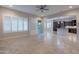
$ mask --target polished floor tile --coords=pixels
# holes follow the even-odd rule
[[[23,36],[11,38],[6,38],[8,39],[4,38],[1,38],[0,43],[0,53],[3,54],[1,53],[5,54],[9,54],[7,53],[11,54],[9,53],[13,54],[17,53],[24,54],[22,53],[27,54],[27,53],[30,54],[42,54],[40,53],[45,54],[60,54],[67,53],[65,54],[70,53],[79,53],[79,45],[78,47],[79,43],[79,40],[77,40],[76,34],[66,32],[66,30],[60,30],[59,28],[58,32],[46,32],[42,34],[37,35],[33,35],[25,36],[26,35]]]

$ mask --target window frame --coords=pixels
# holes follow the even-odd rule
[[[29,30],[29,18],[28,17],[24,17],[12,16],[3,16],[2,23],[2,29],[3,33],[15,33],[24,32],[28,32]],[[4,25],[3,27],[4,23],[4,20],[3,22],[4,18],[5,17],[10,17],[10,32],[5,32],[4,29]],[[15,17],[16,17],[17,23],[17,31],[16,32],[12,31],[12,18]],[[20,18],[24,19],[22,20],[23,22],[23,26],[22,24],[23,30],[21,31],[19,31],[18,28],[19,18]],[[27,30],[24,30],[24,25],[24,21],[27,21],[27,25],[25,26],[27,26]]]

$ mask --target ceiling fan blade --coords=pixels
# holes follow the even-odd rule
[[[43,8],[46,8],[47,6],[48,5],[43,5]]]
[[[41,8],[39,9],[43,8],[42,9],[46,8],[46,5],[37,5],[36,8]]]
[[[45,12],[45,11],[49,10],[47,7],[47,5],[38,5],[37,7],[37,11]]]

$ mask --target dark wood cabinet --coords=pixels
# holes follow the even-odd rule
[[[77,29],[75,28],[69,28],[68,31],[70,33],[75,33],[76,34],[77,33]]]
[[[61,21],[57,22],[59,21],[54,21],[53,24],[53,31],[57,31],[58,27],[59,28],[65,27],[64,28],[67,26],[71,26],[72,28],[69,28],[68,27],[68,32],[71,33],[77,33],[77,28],[73,28],[74,26],[76,26],[76,20],[71,20],[73,21],[63,21],[61,24]]]
[[[58,23],[57,22],[53,22],[53,31],[57,31],[57,27]]]

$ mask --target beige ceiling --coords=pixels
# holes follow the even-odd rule
[[[74,9],[75,8],[79,8],[79,6],[77,5],[74,6],[73,4],[72,8],[68,8],[70,7],[67,5],[47,5],[47,7],[49,10],[43,13],[43,12],[38,11],[36,7],[38,5],[13,5],[13,7],[8,6],[10,5],[5,5],[2,7],[5,7],[17,10],[28,13],[39,16],[44,15],[45,16],[52,15],[56,13],[61,12],[67,10]]]

